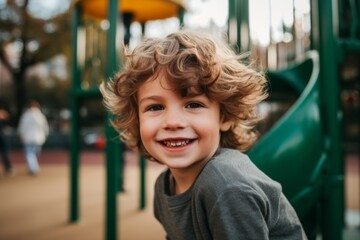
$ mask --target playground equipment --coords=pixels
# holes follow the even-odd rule
[[[298,214],[302,222],[309,239],[315,239],[317,233],[321,231],[322,239],[342,239],[342,234],[344,218],[344,165],[343,161],[340,124],[341,120],[339,89],[338,82],[339,77],[338,70],[340,57],[334,49],[339,49],[334,24],[338,19],[332,14],[338,9],[332,0],[319,1],[310,1],[311,7],[311,40],[312,48],[318,51],[318,57],[312,53],[302,63],[277,72],[268,72],[273,91],[279,88],[283,91],[290,91],[301,95],[290,109],[276,124],[254,147],[249,153],[250,157],[258,167],[282,184],[285,194],[291,202]],[[248,26],[247,9],[240,6],[248,6],[248,0],[231,1],[234,8],[230,13],[230,17],[236,17],[237,29]],[[242,46],[242,39],[247,37],[241,31],[237,31],[237,49],[247,49],[248,46]]]
[[[312,45],[317,51],[309,52],[301,62],[280,71],[268,73],[273,92],[278,89],[290,91],[299,97],[290,109],[269,132],[265,134],[249,153],[255,164],[270,176],[282,184],[284,192],[295,208],[303,224],[309,239],[314,239],[320,228],[324,240],[337,240],[342,238],[344,204],[343,183],[343,163],[341,145],[341,140],[338,79],[338,64],[339,56],[332,50],[340,48],[345,51],[349,46],[349,41],[336,42],[333,25],[334,18],[332,14],[335,7],[331,0],[311,1],[312,17]],[[74,116],[72,125],[71,164],[71,221],[76,221],[78,217],[78,188],[79,146],[78,142],[79,130],[79,124],[76,117],[78,112],[81,100],[91,97],[101,98],[97,89],[82,90],[80,82],[81,77],[79,67],[77,63],[77,29],[80,24],[81,16],[80,8],[86,9],[88,15],[92,14],[97,18],[103,18],[107,16],[110,24],[106,34],[107,43],[106,47],[107,62],[105,78],[109,78],[117,70],[118,60],[116,56],[115,39],[117,17],[121,12],[126,1],[121,1],[120,6],[117,0],[90,0],[79,2],[75,10],[74,22],[73,81],[73,94],[72,109]],[[120,148],[116,142],[108,141],[116,135],[111,128],[107,126],[106,167],[107,197],[106,208],[106,239],[116,239],[117,233],[116,205],[118,164],[114,159],[119,159]],[[248,20],[248,1],[242,0],[231,0],[229,6],[233,7],[230,12],[236,15],[235,28],[237,34],[228,34],[235,36],[237,40],[238,49],[245,50],[250,46],[243,46],[241,41],[245,38],[240,30],[247,26]],[[359,50],[358,41],[351,47]],[[184,9],[181,4],[176,3],[178,10]],[[133,20],[139,15],[130,14]],[[134,1],[136,6],[141,0]],[[158,0],[157,2],[175,2]],[[142,175],[142,187],[145,180]],[[92,13],[98,9],[100,13]],[[144,172],[145,164],[141,168]],[[92,5],[101,2],[101,5]],[[142,202],[142,208],[146,203]],[[146,164],[142,159],[141,163]]]
[[[281,183],[285,194],[295,209],[302,222],[308,236],[311,240],[316,237],[317,215],[318,215],[317,204],[322,193],[324,185],[324,173],[328,156],[328,148],[325,137],[323,127],[325,120],[321,111],[320,98],[319,58],[317,52],[313,51],[307,53],[305,58],[300,62],[284,70],[275,72],[269,72],[268,75],[271,88],[271,92],[282,91],[291,91],[299,96],[297,100],[286,113],[260,140],[249,152],[250,157],[255,164],[272,178]]]
[[[156,0],[148,1],[150,0],[120,0],[118,6],[118,13],[123,15],[125,14],[129,14],[133,15],[132,20],[137,22],[144,23],[151,20],[155,20],[164,19],[172,17],[177,17],[179,14],[179,10],[185,6],[182,1]],[[83,12],[87,15],[101,19],[106,19],[109,5],[109,1],[103,0],[82,0],[81,3]]]

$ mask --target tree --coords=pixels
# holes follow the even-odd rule
[[[2,65],[10,74],[14,85],[16,108],[15,118],[17,122],[27,99],[25,82],[27,69],[36,64],[47,60],[54,56],[63,52],[70,46],[71,28],[70,16],[71,0],[66,0],[58,1],[63,5],[68,7],[62,12],[53,9],[53,15],[51,15],[51,7],[38,9],[40,1],[32,0],[0,0],[0,58]],[[45,1],[49,3],[55,1]]]

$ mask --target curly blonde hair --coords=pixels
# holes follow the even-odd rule
[[[112,79],[102,84],[100,88],[104,98],[104,104],[114,116],[112,123],[114,127],[119,133],[122,140],[133,150],[137,150],[147,158],[152,158],[144,147],[140,138],[137,93],[140,86],[145,82],[156,77],[160,73],[164,75],[169,82],[182,96],[186,96],[195,89],[197,94],[204,94],[210,99],[219,103],[222,119],[232,123],[229,130],[221,133],[220,146],[245,151],[249,149],[257,138],[255,126],[260,119],[255,107],[267,97],[267,82],[264,75],[241,62],[241,57],[233,52],[223,41],[219,41],[207,34],[185,30],[181,30],[162,38],[146,39],[132,51],[125,49],[126,63],[122,70]]]

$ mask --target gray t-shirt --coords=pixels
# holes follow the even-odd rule
[[[300,239],[307,239],[296,213],[283,194],[280,184],[272,180],[256,167],[246,155],[238,151],[229,149],[219,149],[214,156],[205,166],[191,187],[184,193],[177,195],[170,194],[171,176],[169,169],[158,177],[155,186],[154,212],[155,216],[163,226],[167,234],[167,239],[176,240],[198,240],[202,239],[206,240],[215,239],[219,240],[240,239],[252,240],[279,239],[291,240]]]

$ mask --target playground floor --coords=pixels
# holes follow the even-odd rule
[[[35,176],[28,175],[22,151],[11,151],[11,157],[16,169],[16,176],[0,176],[0,240],[25,240],[32,239],[39,240],[92,239],[96,240],[105,239],[105,180],[104,157],[103,152],[93,151],[84,151],[81,156],[80,183],[80,220],[75,223],[69,223],[69,179],[68,152],[59,150],[44,150],[40,159],[41,171],[39,175]],[[131,154],[126,157],[125,186],[125,192],[118,195],[118,239],[125,240],[154,240],[165,239],[165,234],[161,227],[153,217],[152,210],[153,185],[157,175],[165,168],[160,165],[148,162],[146,175],[147,181],[147,205],[145,210],[139,210],[139,183],[140,175],[137,157]],[[359,161],[356,155],[348,155],[346,162],[346,219],[347,227],[344,240],[360,239],[360,213]]]

